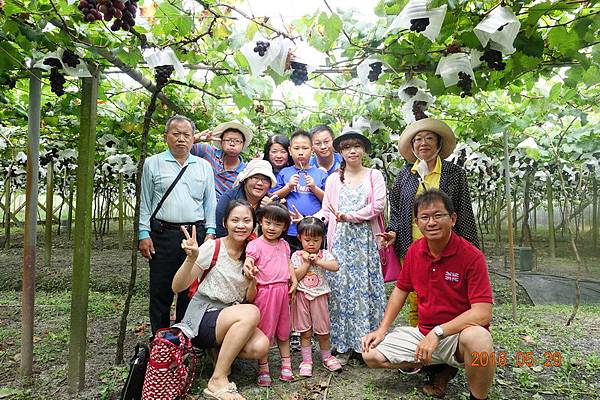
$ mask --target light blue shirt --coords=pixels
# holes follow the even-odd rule
[[[209,234],[214,234],[216,226],[215,220],[216,208],[215,186],[212,167],[207,161],[190,154],[185,164],[189,166],[164,202],[155,218],[171,223],[186,223],[204,220]],[[139,240],[150,237],[150,218],[161,198],[183,167],[178,163],[169,150],[150,157],[145,160],[141,183],[141,197],[139,231]]]

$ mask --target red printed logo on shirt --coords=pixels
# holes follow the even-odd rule
[[[459,274],[460,273],[447,271],[446,273],[445,271],[445,280],[452,282],[459,282]]]

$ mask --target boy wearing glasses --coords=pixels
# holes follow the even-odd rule
[[[489,355],[494,351],[491,336],[488,329],[492,316],[492,293],[485,258],[479,249],[451,230],[458,219],[448,194],[438,190],[426,190],[414,201],[414,212],[415,220],[423,236],[409,247],[405,257],[402,271],[388,302],[383,319],[378,329],[362,338],[363,358],[370,368],[419,369],[426,365],[447,365],[425,389],[427,394],[437,392],[443,397],[447,383],[456,372],[456,368],[464,368],[471,394],[469,399],[486,399],[495,371],[494,362],[483,366],[473,362],[474,355],[485,353]],[[418,297],[419,323],[417,327],[398,326],[386,335],[411,291],[415,291]]]
[[[241,152],[247,149],[252,139],[253,135],[249,128],[235,121],[231,121],[219,125],[213,129],[208,129],[194,136],[195,142],[201,141],[202,142],[212,140],[214,145],[203,143],[195,143],[191,151],[192,154],[205,159],[211,164],[214,173],[215,183],[216,197],[218,201],[223,193],[232,188],[240,172],[244,169],[246,165],[240,156]]]

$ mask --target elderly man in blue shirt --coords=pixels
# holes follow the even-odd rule
[[[195,124],[184,116],[175,116],[167,120],[164,137],[169,149],[146,159],[144,165],[141,184],[141,199],[139,229],[139,248],[141,255],[149,261],[150,273],[149,293],[150,297],[149,312],[152,332],[170,325],[170,310],[174,295],[171,289],[171,284],[176,271],[186,258],[186,254],[181,248],[181,243],[184,236],[180,228],[184,226],[189,230],[195,224],[198,241],[214,238],[216,225],[215,220],[216,205],[215,186],[212,168],[208,162],[190,153],[194,140]],[[189,301],[187,290],[178,294],[176,309],[176,320],[180,321],[183,317]],[[182,169],[187,167],[171,191],[165,198],[165,194]],[[160,201],[164,198],[164,202],[159,206]]]

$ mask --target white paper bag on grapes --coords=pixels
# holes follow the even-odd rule
[[[411,97],[404,105],[402,108],[402,111],[405,122],[408,124],[415,122],[416,120],[413,110],[414,103],[418,101],[425,103],[421,108],[424,112],[432,104],[435,99],[432,95],[424,91],[418,91],[416,95]]]
[[[164,66],[169,65],[173,66],[177,77],[181,79],[185,77],[185,71],[181,63],[172,49],[167,47],[163,49],[152,48],[148,48],[143,50],[142,54],[148,66],[155,68],[160,66]]]
[[[253,40],[244,44],[240,49],[240,50],[250,65],[251,75],[258,76],[264,72],[275,59],[279,53],[279,46],[268,40],[258,31],[254,36]],[[268,42],[269,46],[262,56],[258,53],[254,51],[254,49],[258,41]]]
[[[285,70],[287,59],[290,49],[292,45],[292,41],[286,38],[281,37],[277,37],[272,41],[272,45],[279,49],[279,50],[273,61],[270,66],[277,74],[281,75],[285,75]]]
[[[63,62],[63,69],[66,75],[82,78],[87,77],[92,77],[92,76],[87,67],[86,62],[85,64],[80,58],[78,63],[75,67],[71,67]],[[59,59],[62,61],[63,54],[65,49],[58,49]]]
[[[466,53],[454,53],[441,58],[437,66],[435,74],[442,76],[445,87],[456,85],[459,80],[458,72],[464,72],[471,76],[472,81],[475,82],[474,74],[471,66],[471,62]]]
[[[298,43],[292,51],[293,56],[291,60],[299,63],[306,64],[308,73],[314,71],[317,67],[325,64],[325,55],[309,45],[303,41]]]
[[[58,49],[57,51],[50,52],[43,55],[43,56],[39,61],[34,64],[33,68],[38,68],[47,71],[53,68],[49,65],[44,64],[44,61],[48,59],[58,59],[63,68],[64,68],[64,64],[61,59],[59,55]]]
[[[385,125],[381,121],[371,120],[362,116],[355,116],[353,118],[351,126],[356,129],[368,132],[372,134],[379,129]]]
[[[400,99],[404,101],[408,101],[418,93],[427,89],[427,85],[425,81],[414,77],[412,77],[406,81],[399,87],[398,91],[398,95]],[[404,91],[408,88],[417,88],[417,92],[414,94],[410,94]]]
[[[500,51],[504,54],[512,54],[516,50],[513,45],[515,39],[519,31],[521,25],[517,18],[509,7],[497,7],[490,12],[474,29],[475,36],[477,36],[483,47],[487,46],[489,41],[492,49]]]
[[[429,18],[429,23],[426,28],[422,33],[426,37],[433,42],[438,36],[446,14],[447,5],[443,5],[439,7],[431,9],[427,9],[430,0],[410,0],[393,21],[386,32],[386,34],[396,32],[401,29],[410,29],[411,25],[411,20],[416,19]]]
[[[357,75],[359,79],[363,85],[367,85],[370,83],[374,83],[376,80],[372,82],[369,79],[369,74],[372,68],[371,64],[379,62],[382,63],[383,68],[383,63],[381,59],[377,57],[369,57],[361,62],[357,67]]]

